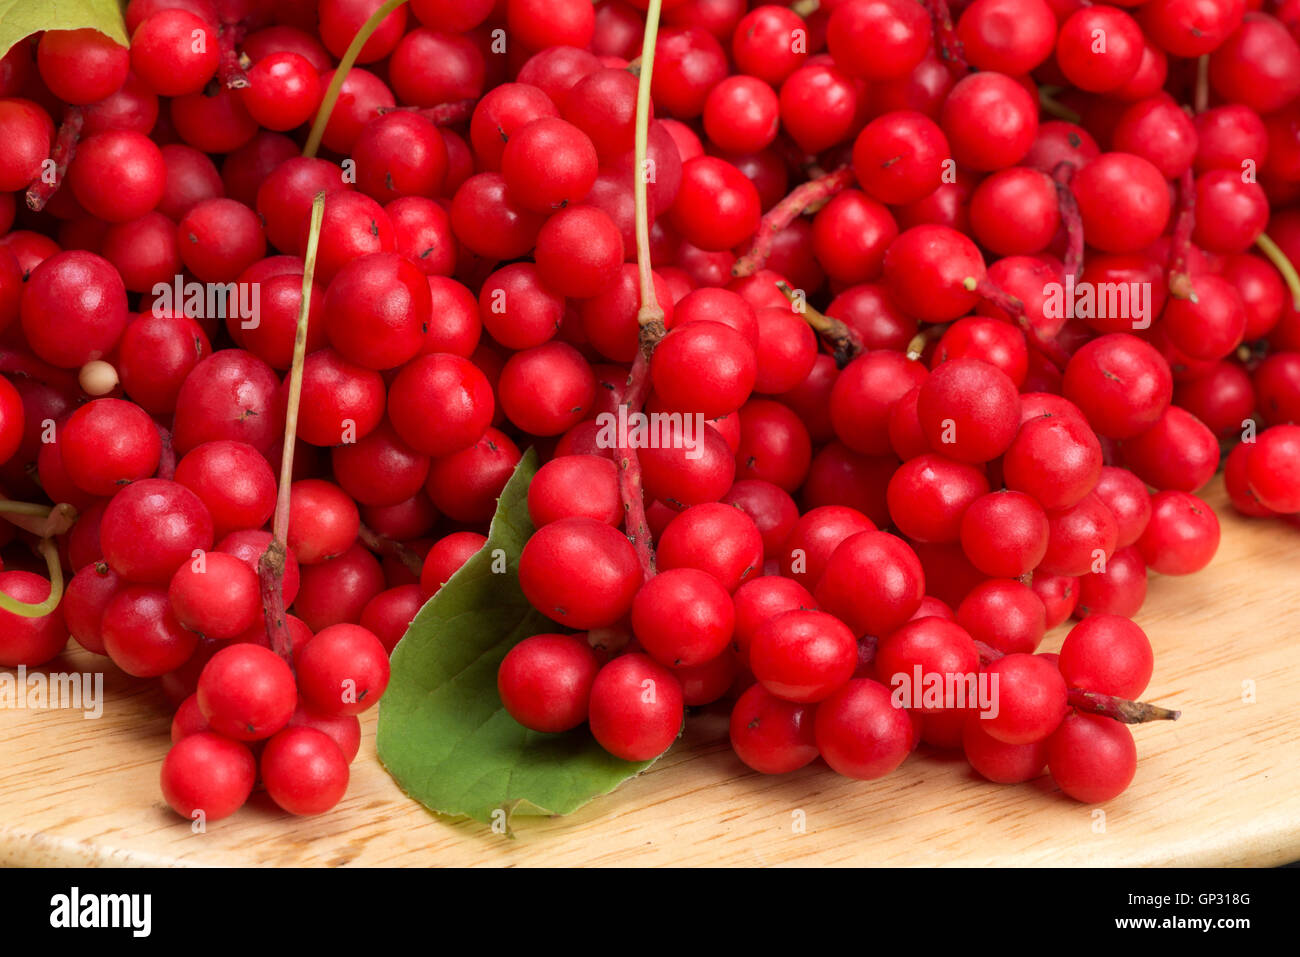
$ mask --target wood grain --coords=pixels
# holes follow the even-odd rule
[[[374,715],[364,721],[365,736],[347,797],[334,812],[315,819],[290,819],[259,794],[238,814],[196,834],[165,807],[158,790],[158,767],[168,745],[169,715],[159,691],[110,670],[105,677],[107,704],[102,719],[86,720],[74,711],[0,710],[0,864],[15,865],[854,865],[1272,865],[1300,859],[1300,679],[1299,530],[1285,523],[1249,521],[1230,511],[1218,482],[1206,493],[1224,524],[1223,544],[1212,566],[1194,577],[1154,578],[1140,619],[1156,650],[1156,672],[1146,699],[1183,710],[1181,721],[1136,728],[1140,765],[1130,790],[1098,810],[1064,798],[1045,778],[1028,785],[998,787],[975,776],[960,757],[923,749],[887,779],[862,784],[837,777],[820,762],[793,775],[773,778],[748,772],[729,751],[723,708],[693,718],[686,736],[649,772],[567,818],[515,818],[513,839],[473,823],[440,819],[404,797],[374,757]],[[78,650],[50,667],[57,671],[94,669],[101,660]],[[1057,648],[1066,629],[1057,629],[1043,647]]]

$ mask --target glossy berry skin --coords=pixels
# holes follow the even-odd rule
[[[1105,252],[1118,253],[1135,252],[1153,243],[1163,232],[1170,215],[1170,197],[1164,178],[1156,167],[1147,160],[1129,153],[1102,153],[1075,174],[1070,187],[1078,203],[1086,236],[1090,244]]]
[[[586,299],[607,291],[617,282],[624,259],[625,246],[622,233],[608,214],[594,206],[579,205],[566,208],[549,217],[538,234],[535,256],[540,274],[548,286],[565,296]]]
[[[77,153],[68,170],[68,182],[78,202],[91,214],[108,222],[121,223],[139,218],[154,209],[162,199],[165,179],[165,165],[159,148],[146,135],[130,130],[108,130],[85,139],[78,146]]]
[[[287,664],[275,653],[258,645],[240,643],[230,645],[217,652],[204,667],[199,679],[197,695],[200,709],[212,730],[236,740],[251,741],[268,738],[287,724],[298,705],[294,677]]]
[[[501,372],[498,389],[502,409],[511,422],[526,432],[535,435],[559,435],[575,425],[587,415],[593,404],[597,388],[596,378],[586,360],[577,349],[563,342],[552,341],[511,355]]]
[[[1057,42],[1057,62],[1065,76],[1073,85],[1090,92],[1104,92],[1118,88],[1128,81],[1137,70],[1141,60],[1144,43],[1141,30],[1131,16],[1115,7],[1099,6],[1076,10],[1063,22]],[[1105,43],[1097,44],[1098,30]]]
[[[221,640],[233,638],[251,628],[261,616],[261,604],[257,576],[241,558],[220,552],[212,552],[179,567],[170,582],[168,592],[177,619],[184,627],[208,637]]]
[[[729,725],[730,741],[736,756],[750,768],[764,774],[785,774],[805,766],[817,758],[818,752],[814,730],[815,707],[784,700],[773,695],[759,683],[749,687],[737,700],[732,710]]]
[[[109,496],[131,482],[151,476],[157,468],[161,452],[161,441],[156,427],[146,412],[133,403],[117,399],[96,399],[77,409],[64,424],[58,447],[69,476],[77,486],[94,495]]]
[[[53,658],[62,651],[67,642],[68,632],[63,616],[56,612],[37,618],[21,616],[0,608],[0,666],[14,668],[19,666],[36,667]],[[45,601],[50,595],[50,581],[26,570],[0,571],[0,591],[19,601],[33,604]]]
[[[708,251],[728,249],[738,245],[751,236],[759,226],[760,204],[758,193],[752,183],[733,165],[717,157],[701,156],[693,159],[683,165],[681,186],[676,201],[669,212],[670,224],[691,244]]]
[[[105,654],[101,628],[103,611],[122,585],[122,580],[101,561],[89,563],[81,567],[67,584],[60,610],[68,633],[84,648],[96,654]],[[51,631],[51,641],[56,640]]]
[[[939,122],[951,147],[953,158],[961,165],[980,171],[998,170],[1018,163],[1030,149],[1037,133],[1037,108],[1029,93],[1016,80],[999,73],[981,72],[966,76],[955,84],[944,103]]]
[[[736,411],[745,401],[754,387],[757,371],[757,360],[753,349],[740,333],[721,323],[703,320],[688,323],[671,330],[656,349],[651,362],[651,375],[656,393],[669,409],[701,413],[709,420]]]
[[[321,479],[305,479],[294,483],[290,490],[290,514],[287,543],[302,564],[313,565],[342,554],[356,540],[361,519],[355,502],[335,484]]]
[[[275,735],[262,751],[260,764],[261,778],[272,800],[285,811],[300,816],[319,814],[331,809],[341,800],[346,790],[349,777],[347,759],[333,738],[324,732],[310,727],[296,726],[286,728]]]
[[[135,28],[131,40],[130,56],[132,72],[154,92],[163,96],[176,96],[199,93],[216,72],[221,53],[217,32],[210,23],[188,10],[179,8],[163,8],[149,15]]]
[[[195,549],[209,549],[213,543],[213,524],[207,509],[193,492],[175,482],[158,479],[145,479],[131,484],[113,497],[105,511],[100,528],[105,560],[113,570],[130,582],[166,584],[181,563],[190,559]]]
[[[951,709],[969,707],[965,699],[953,699],[945,689],[937,708],[925,701],[925,683],[937,680],[946,680],[951,676],[976,676],[979,670],[979,654],[968,632],[957,623],[937,617],[930,616],[910,621],[878,642],[874,663],[875,675],[882,684],[901,695],[905,705],[928,714],[939,713]]]
[[[711,661],[724,651],[732,639],[735,616],[729,593],[709,574],[689,567],[663,570],[641,587],[633,603],[631,617],[633,632],[643,648],[660,663],[672,667],[691,667]]]
[[[1125,442],[1121,450],[1121,462],[1146,483],[1158,489],[1176,489],[1189,492],[1197,491],[1210,481],[1217,470],[1220,457],[1218,442],[1211,430],[1190,413],[1172,404],[1150,429]]]
[[[1152,675],[1154,660],[1150,643],[1142,629],[1126,617],[1104,614],[1094,614],[1088,616],[1071,630],[1061,648],[1059,664],[1061,673],[1070,687],[1137,700],[1145,690]]]
[[[1047,517],[1041,505],[1031,496],[1021,492],[1003,490],[984,495],[974,500],[962,515],[959,534],[963,550],[970,561],[982,572],[993,577],[1016,578],[1037,566],[1047,549],[1049,528]]]
[[[225,349],[206,357],[195,366],[183,383],[177,397],[173,431],[173,445],[181,456],[206,441],[231,440],[245,442],[265,455],[282,436],[284,429],[284,407],[280,400],[280,383],[274,371],[263,361],[250,353],[236,349]]]
[[[554,117],[542,117],[523,126],[512,135],[502,155],[502,174],[512,195],[527,209],[543,214],[583,200],[594,182],[598,167],[596,151],[589,137],[574,125]]]
[[[925,592],[925,577],[919,559],[907,544],[895,536],[879,531],[857,533],[844,540],[833,552],[814,591],[818,601],[825,609],[843,619],[857,635],[885,635],[906,622],[916,610]]]
[[[42,34],[36,55],[37,67],[46,86],[55,97],[71,105],[85,105],[101,100],[117,91],[127,79],[130,61],[127,49],[96,29],[84,28],[71,30],[48,30]]]
[[[1043,601],[1028,587],[1018,580],[994,578],[981,582],[967,593],[956,608],[956,620],[976,639],[1004,653],[1034,653],[1046,633],[1046,610]]]
[[[759,682],[771,693],[785,700],[803,703],[819,702],[844,685],[852,676],[857,664],[857,641],[844,623],[832,615],[812,610],[793,610],[774,616],[759,628],[748,649],[750,666]]]
[[[860,532],[875,531],[875,525],[866,515],[854,508],[834,504],[811,509],[801,516],[795,524],[781,549],[781,573],[813,590],[825,572],[829,560],[840,544]]]
[[[957,35],[963,46],[968,63],[977,68],[1015,75],[1027,73],[1045,61],[1050,55],[1055,44],[1057,25],[1050,6],[1043,0],[978,0],[962,11],[957,23]]]
[[[198,642],[197,636],[181,626],[174,616],[166,590],[149,585],[130,585],[121,589],[106,606],[101,623],[101,633],[106,653],[120,669],[135,677],[158,677],[181,667],[193,654]]]
[[[931,23],[925,12],[906,0],[848,0],[835,6],[827,26],[827,42],[830,53],[839,67],[856,76],[875,81],[894,79],[907,75],[924,57],[931,44]]]
[[[991,781],[1001,784],[1014,784],[1032,780],[1042,774],[1047,762],[1047,741],[1039,741],[1021,745],[1007,744],[988,734],[978,716],[971,716],[965,721],[962,731],[962,748],[968,761],[976,772]]]
[[[1053,574],[1076,576],[1097,570],[1102,559],[1108,559],[1114,552],[1118,536],[1118,523],[1103,502],[1094,493],[1090,493],[1071,507],[1049,512],[1049,542],[1047,551],[1040,565],[1043,571]]]
[[[829,405],[830,418],[836,437],[854,451],[871,455],[885,455],[892,451],[889,434],[891,410],[899,400],[926,381],[928,374],[923,364],[908,360],[900,353],[884,350],[869,351],[855,359],[837,377],[831,390]]]
[[[1066,368],[1064,394],[1078,405],[1098,433],[1113,438],[1130,438],[1144,432],[1158,421],[1172,398],[1173,383],[1168,364],[1154,348],[1144,341],[1128,334],[1112,334],[1094,339],[1075,352]]]
[[[402,365],[420,352],[431,318],[431,299],[427,281],[423,273],[407,259],[394,253],[375,253],[352,261],[339,270],[330,283],[325,296],[325,327],[331,344],[345,359],[368,368],[387,369]]]
[[[254,786],[257,776],[257,763],[249,749],[239,742],[209,731],[202,731],[186,736],[174,744],[163,761],[160,774],[163,797],[172,810],[186,819],[212,821],[228,817],[244,805]]]
[[[994,676],[997,680],[997,706],[980,712],[982,727],[991,736],[1008,744],[1028,744],[1045,739],[1056,730],[1067,712],[1067,685],[1054,664],[1039,655],[1013,654],[1001,658],[986,667],[991,689]]]
[[[604,749],[616,757],[631,761],[646,761],[658,756],[668,749],[676,738],[683,720],[683,702],[681,686],[671,671],[644,654],[634,653],[620,656],[601,668],[592,685],[588,719],[593,736]]]
[[[1227,282],[1216,276],[1209,275],[1196,278],[1196,301],[1174,297],[1169,300],[1162,317],[1162,326],[1170,342],[1184,354],[1194,359],[1211,360],[1223,358],[1233,351],[1241,342],[1246,330],[1247,318],[1245,305],[1237,291]]]
[[[304,700],[318,713],[331,716],[360,714],[378,702],[387,686],[390,672],[387,653],[380,641],[369,631],[355,624],[341,623],[321,629],[295,657],[299,688]]]
[[[220,540],[233,531],[263,527],[274,511],[276,495],[276,479],[267,460],[254,448],[244,443],[229,441],[219,441],[201,444],[186,454],[176,466],[175,481],[193,491],[208,509],[214,525],[214,538]]]
[[[405,365],[394,380],[389,391],[388,404],[390,420],[403,440],[414,449],[426,455],[437,456],[455,452],[473,445],[490,425],[494,409],[492,389],[483,373],[470,361],[460,356],[437,353],[420,357]]]
[[[553,522],[537,530],[524,547],[519,564],[520,585],[535,608],[561,624],[581,630],[612,625],[629,611],[642,580],[642,571],[632,546],[620,532],[608,525],[588,518],[569,518]]]
[[[1015,385],[1004,372],[981,360],[964,358],[946,361],[933,371],[922,386],[917,401],[917,412],[921,427],[932,449],[948,457],[966,462],[981,463],[989,461],[1005,452],[1016,437],[1019,426],[1019,400]]]
[[[1127,469],[1104,466],[1094,491],[1115,517],[1118,531],[1117,546],[1121,548],[1132,545],[1145,529],[1151,513],[1151,501],[1145,485],[1140,479]]]
[[[924,114],[913,111],[894,111],[878,117],[865,126],[855,140],[853,150],[854,173],[864,192],[877,201],[894,205],[910,203],[923,199],[940,186],[946,164],[951,164],[949,144],[938,124]]]
[[[126,292],[120,276],[108,261],[93,253],[77,250],[52,254],[33,270],[25,283],[20,306],[21,323],[26,340],[38,357],[58,367],[73,369],[106,355],[116,344],[127,324]]]
[[[836,773],[859,780],[871,780],[882,777],[897,768],[911,751],[914,735],[912,721],[904,709],[895,707],[888,689],[874,680],[855,678],[819,705],[815,720],[815,739],[821,755]]]
[[[1087,424],[1068,417],[1045,417],[1025,422],[1003,459],[1005,482],[1009,488],[1029,494],[1048,510],[1063,509],[1074,505],[1094,488],[1100,475],[1102,456],[1099,442]]]
[[[541,467],[529,485],[528,504],[530,518],[536,528],[565,517],[585,516],[616,527],[622,520],[623,513],[618,484],[617,466],[607,456],[585,455],[558,456]]]
[[[526,638],[507,653],[500,666],[497,684],[503,705],[514,719],[531,730],[544,733],[559,733],[576,727],[586,720],[592,685],[600,666],[590,646],[582,636],[543,634]]]
[[[434,595],[487,541],[486,537],[477,533],[465,531],[453,533],[442,538],[433,544],[425,558],[420,579],[421,595],[426,600]]]
[[[985,267],[979,250],[968,237],[949,227],[937,225],[918,225],[904,231],[886,252],[884,267],[885,283],[894,302],[906,313],[922,321],[939,322],[959,318],[973,308],[979,297],[966,286],[967,279],[981,280],[985,275]]]
[[[988,481],[980,468],[933,454],[923,454],[904,463],[890,480],[887,494],[890,512],[894,525],[905,535],[917,541],[952,542],[959,538],[963,514],[975,500],[989,491]]]
[[[252,118],[261,126],[271,130],[284,131],[290,130],[310,120],[319,106],[324,89],[317,71],[305,57],[291,51],[279,51],[262,58],[247,73],[249,84],[241,93],[242,103]]]
[[[409,448],[396,434],[392,426],[385,422],[377,429],[358,441],[335,447],[330,456],[335,478],[346,492],[361,505],[375,507],[396,506],[416,495],[424,486],[429,470],[429,459]]]
[[[1213,52],[1241,24],[1245,4],[1239,0],[1154,0],[1141,9],[1142,26],[1155,43],[1172,55],[1182,57],[1195,57]]]
[[[1096,804],[1111,800],[1124,791],[1136,773],[1137,754],[1132,734],[1126,726],[1110,718],[1082,713],[1073,713],[1065,718],[1048,742],[1048,767],[1053,779],[1065,794],[1083,803]]]
[[[1300,426],[1289,424],[1272,426],[1260,434],[1246,464],[1246,477],[1250,491],[1262,505],[1276,512],[1288,513],[1300,511],[1300,492],[1298,482],[1300,475]]]
[[[331,447],[365,438],[380,425],[386,405],[384,381],[377,371],[348,361],[331,348],[321,348],[305,357],[302,369],[302,381],[297,433],[299,439],[320,447]]]
[[[993,173],[979,184],[972,195],[970,206],[971,227],[982,246],[1002,255],[1032,254],[1046,249],[1054,237],[1060,223],[1055,184],[1047,174],[1022,167],[1013,167]]]

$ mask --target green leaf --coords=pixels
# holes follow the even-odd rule
[[[380,760],[405,793],[435,812],[508,825],[510,813],[568,814],[648,767],[654,762],[627,762],[607,754],[584,727],[562,734],[541,734],[524,729],[503,710],[496,687],[498,666],[511,647],[528,636],[557,630],[555,623],[531,608],[518,583],[518,558],[533,530],[526,503],[528,485],[537,469],[537,454],[529,449],[503,491],[486,544],[426,603],[393,653],[391,681],[380,705],[377,743]]]
[[[24,38],[44,30],[94,28],[124,46],[130,45],[118,0],[17,0],[0,0],[0,55],[4,54]]]

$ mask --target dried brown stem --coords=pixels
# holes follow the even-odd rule
[[[402,542],[377,533],[364,525],[360,525],[359,536],[364,545],[371,551],[383,557],[390,557],[396,559],[419,579],[423,569],[423,562],[418,554]]]
[[[383,108],[379,111],[382,115],[393,112],[412,112],[429,120],[439,126],[455,125],[469,121],[478,102],[476,99],[463,99],[426,108],[399,106]]]
[[[806,303],[789,284],[782,280],[774,285],[791,301],[793,310],[800,314],[805,320],[830,348],[838,366],[842,368],[864,351],[864,347],[857,333],[841,320],[825,315]]]
[[[1052,174],[1057,190],[1059,212],[1067,235],[1067,247],[1064,259],[1064,270],[1066,275],[1077,277],[1082,269],[1085,239],[1080,210],[1069,185],[1075,170],[1074,164],[1064,161],[1057,165]]]
[[[801,215],[815,211],[825,205],[834,196],[853,183],[854,175],[851,167],[846,166],[799,185],[763,216],[750,248],[732,267],[732,275],[736,277],[749,276],[762,269],[770,256],[776,236]]]
[[[968,68],[964,53],[964,47],[957,35],[947,0],[927,0],[926,5],[932,18],[936,51],[941,59],[947,63],[951,63],[963,68]]]
[[[1025,336],[1029,346],[1062,371],[1068,362],[1070,357],[1056,340],[1046,338],[1028,320],[1021,300],[1007,292],[986,276],[978,280],[969,276],[964,282],[965,288],[976,293],[1006,313],[1019,327]]]

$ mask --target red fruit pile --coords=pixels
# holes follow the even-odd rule
[[[382,0],[130,0],[129,51],[93,30],[51,30],[6,52],[0,73],[0,497],[75,508],[56,545],[70,578],[58,612],[28,616],[8,608],[52,595],[31,554],[42,534],[1,524],[0,666],[41,665],[71,636],[133,676],[159,678],[176,710],[162,791],[182,816],[233,814],[259,781],[287,812],[321,813],[343,797],[364,711],[384,693],[390,652],[419,608],[482,545],[501,490],[530,444],[544,461],[528,492],[535,532],[518,562],[523,593],[558,628],[519,643],[502,662],[498,688],[509,714],[536,731],[589,730],[612,755],[646,761],[671,746],[687,709],[733,696],[731,738],[739,758],[762,773],[790,772],[818,758],[860,780],[887,774],[921,743],[960,750],[991,781],[1026,781],[1047,769],[1067,795],[1098,802],[1122,792],[1137,767],[1128,720],[1153,671],[1152,647],[1136,624],[1149,573],[1195,573],[1216,553],[1219,522],[1197,493],[1216,473],[1225,442],[1227,492],[1246,515],[1300,514],[1300,163],[1300,5],[1161,0],[1115,6],[1027,0],[976,0],[949,13],[942,0],[855,0],[748,8],[744,0],[665,0],[654,52],[644,163],[635,148],[645,0],[411,0],[368,33],[326,121],[311,129],[340,61]],[[313,197],[324,192],[297,408],[289,400]],[[261,562],[286,514],[282,627]],[[1046,630],[1078,616],[1059,656],[1035,653]],[[297,415],[290,488],[278,481],[291,416]],[[619,426],[645,414],[648,430],[630,439]],[[635,214],[640,183],[648,196],[640,243]]]

